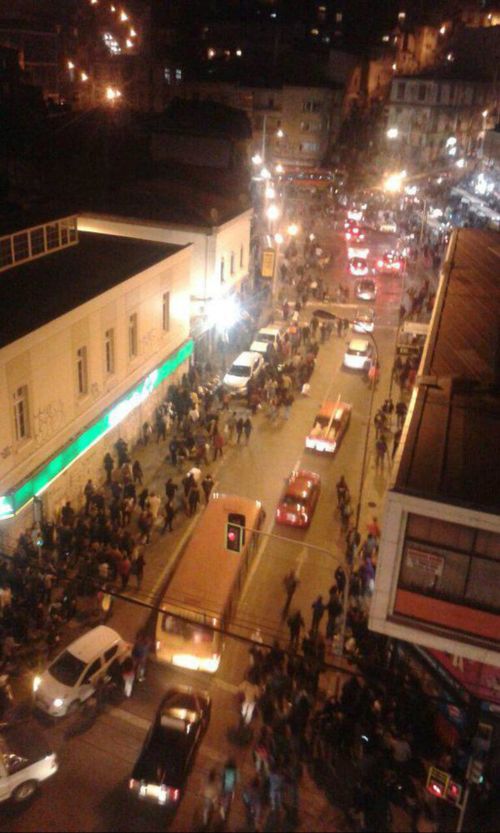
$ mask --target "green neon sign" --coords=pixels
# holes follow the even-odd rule
[[[41,469],[21,486],[9,494],[0,497],[0,519],[10,517],[16,513],[32,499],[45,490],[47,486],[114,427],[119,424],[134,410],[148,398],[153,391],[187,359],[193,354],[194,342],[190,340],[160,366],[156,368],[136,387],[130,391],[101,417],[74,440],[67,445]]]

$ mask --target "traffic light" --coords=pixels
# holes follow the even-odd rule
[[[241,552],[244,543],[245,533],[245,516],[237,513],[229,513],[226,525],[226,549],[237,553]]]
[[[477,758],[471,757],[468,766],[466,776],[467,780],[471,783],[477,784],[481,784],[483,782],[484,778],[483,772],[484,768],[484,762]]]
[[[450,780],[447,787],[446,794],[446,799],[451,803],[455,805],[459,805],[461,800],[462,792],[462,785],[454,781]]]
[[[445,798],[450,780],[450,775],[446,772],[438,769],[434,767],[430,767],[429,769],[426,787],[427,791],[432,795],[438,798]]]

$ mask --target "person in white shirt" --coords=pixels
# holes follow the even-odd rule
[[[161,504],[161,500],[153,491],[149,497],[147,502],[150,510],[153,517],[153,521],[157,521],[159,511]]]

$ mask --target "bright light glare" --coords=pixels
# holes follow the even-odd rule
[[[385,190],[392,193],[398,192],[402,186],[402,181],[406,175],[406,171],[400,171],[402,172],[391,174],[393,175],[388,176],[383,185],[384,189]]]
[[[237,49],[235,53],[237,57],[241,57],[242,55],[242,51],[241,49]]]
[[[446,142],[446,147],[448,147],[456,145],[457,141],[456,137],[451,136],[451,137],[448,138]]]
[[[463,158],[462,158],[458,160],[457,159],[456,166],[460,168],[464,168],[466,163],[465,159]]]
[[[399,136],[399,131],[397,127],[393,127],[388,129],[386,134],[388,139],[395,139]]]
[[[281,174],[285,171],[284,170],[283,166],[279,163],[278,163],[275,168],[276,173]]]
[[[287,230],[289,235],[292,236],[296,236],[298,232],[298,225],[294,223],[293,223],[289,225]]]
[[[137,34],[134,28],[131,28],[129,34],[131,38],[133,38],[137,36]]]
[[[265,167],[261,169],[260,175],[262,179],[267,179],[271,178],[271,174],[269,170]]]
[[[283,243],[284,239],[282,234],[281,233],[277,233],[274,235],[274,239],[277,244],[280,245]]]
[[[274,221],[275,220],[280,216],[281,212],[279,208],[276,204],[270,204],[267,209],[266,211],[266,215],[270,221]]]
[[[224,297],[223,298],[213,299],[207,304],[207,316],[211,324],[215,324],[222,329],[229,329],[240,319],[240,306],[234,298]]]
[[[261,154],[256,153],[256,154],[252,156],[252,160],[251,160],[253,164],[258,165],[262,164],[262,157],[259,155]]]
[[[488,110],[484,110],[482,113],[482,117],[485,118],[489,117],[488,116]]]
[[[405,191],[406,194],[410,196],[415,196],[418,190],[417,186],[415,185],[411,185],[413,186],[406,186]]]
[[[67,65],[67,66],[69,70],[73,70],[75,68],[75,64],[70,60],[68,60]]]
[[[80,77],[82,82],[86,82],[88,79],[88,75],[84,72],[82,70]]]
[[[443,35],[446,33],[446,26],[444,25],[442,25],[439,30],[440,34]]]
[[[125,22],[128,20],[128,16],[125,11],[122,10],[121,14],[120,15],[120,20],[121,22]]]
[[[276,136],[279,138],[283,138],[285,134],[284,133],[282,129],[278,129],[276,132]]]
[[[270,199],[274,199],[276,195],[276,192],[273,186],[269,185],[270,186],[267,186],[265,190],[265,194],[266,198]]]
[[[106,99],[109,101],[113,101],[121,97],[121,93],[118,89],[108,86],[106,89]]]

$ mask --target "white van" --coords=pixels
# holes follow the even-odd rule
[[[130,651],[130,646],[124,642],[117,632],[106,626],[103,625],[96,627],[73,642],[57,656],[42,675],[34,677],[33,686],[36,706],[53,717],[61,717],[76,710],[78,706],[93,694],[96,684],[105,674],[110,664],[116,659],[123,659]]]
[[[32,724],[24,726],[13,726],[3,730],[0,736],[0,802],[11,799],[17,803],[27,800],[33,795],[40,783],[55,774],[58,768],[58,763],[56,755],[51,749],[37,726]]]

